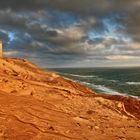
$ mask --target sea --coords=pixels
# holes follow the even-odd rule
[[[92,89],[98,93],[99,94],[111,94],[116,95],[133,96],[137,98],[140,98],[140,67],[133,67],[129,68],[60,68],[50,69],[53,71],[66,78],[74,81],[84,85]]]

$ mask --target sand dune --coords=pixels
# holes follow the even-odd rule
[[[140,101],[136,99],[128,97],[105,95],[98,95],[93,91],[77,83],[67,80],[60,76],[54,73],[43,71],[33,64],[23,59],[14,59],[10,58],[4,59],[0,58],[0,140],[71,140],[136,140],[140,140]]]

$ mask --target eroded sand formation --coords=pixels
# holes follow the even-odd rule
[[[140,140],[140,101],[129,97],[98,95],[91,90],[83,86],[73,82],[65,79],[59,75],[41,70],[39,68],[25,60],[21,59],[8,59],[0,59],[0,140],[71,140],[136,140]]]

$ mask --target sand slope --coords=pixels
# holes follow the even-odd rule
[[[8,59],[0,59],[0,140],[71,140],[136,140],[140,140],[140,101],[135,99],[131,98],[116,96],[100,96],[95,93],[89,89],[83,86],[68,80],[66,80],[62,77],[53,73],[46,72],[38,68],[34,65],[23,59]]]

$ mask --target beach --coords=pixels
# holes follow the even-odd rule
[[[65,78],[54,72],[44,70],[24,59],[10,58],[0,58],[0,139],[5,140],[61,140],[128,140],[140,140],[140,100],[136,98],[129,96],[118,95],[104,94],[98,94],[92,89],[76,82]]]

